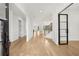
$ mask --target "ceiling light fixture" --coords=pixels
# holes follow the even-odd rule
[[[44,11],[40,10],[40,14],[41,13]]]

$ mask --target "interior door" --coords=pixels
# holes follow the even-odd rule
[[[59,36],[59,45],[67,45],[68,43],[68,14],[58,14],[58,24],[59,30],[58,28]]]
[[[8,29],[7,25],[8,27],[7,20],[0,19],[0,56],[8,56],[9,54],[9,43],[8,36],[9,38],[8,33]]]
[[[19,40],[21,37],[21,20],[17,21],[19,22],[19,31],[18,29],[19,33]]]

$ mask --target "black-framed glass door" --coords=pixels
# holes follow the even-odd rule
[[[59,45],[67,45],[68,43],[68,14],[58,14],[58,41]]]

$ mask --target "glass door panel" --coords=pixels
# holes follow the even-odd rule
[[[58,14],[58,21],[59,25],[58,23],[59,29],[59,43],[60,45],[64,44],[68,44],[68,14]]]

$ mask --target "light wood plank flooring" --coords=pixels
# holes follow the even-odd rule
[[[20,43],[18,43],[14,46],[11,45],[10,50],[10,55],[13,56],[79,56],[79,41],[73,41],[69,42],[69,45],[64,45],[58,46],[50,39],[43,38],[45,37],[41,34],[42,35],[37,36],[37,35],[32,38],[33,39],[28,42],[27,43],[25,39],[20,39],[23,40],[18,42]]]

